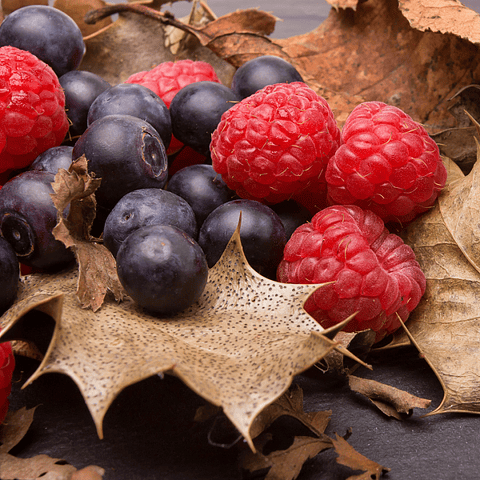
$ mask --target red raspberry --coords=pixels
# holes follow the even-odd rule
[[[11,391],[11,384],[13,372],[15,365],[15,361],[10,342],[0,343],[0,424],[2,423],[7,413],[9,404],[8,397]]]
[[[56,75],[48,65],[29,52],[9,46],[0,47],[0,172],[12,169],[20,169],[29,166],[37,156],[50,148],[61,144],[69,128],[67,116],[65,110],[65,97]]]
[[[284,83],[267,86],[233,106],[223,114],[221,121],[213,134],[210,149],[214,169],[221,174],[227,185],[241,197],[273,204],[289,199],[295,194],[302,191],[311,183],[324,184],[324,174],[328,160],[340,145],[340,132],[327,101],[318,95],[303,82],[294,82],[289,84]]]
[[[133,74],[124,83],[134,83],[142,85],[150,89],[160,97],[169,109],[172,99],[180,89],[192,83],[200,81],[211,81],[221,83],[216,74],[215,70],[209,63],[201,61],[194,61],[188,59],[175,62],[165,62],[158,65],[149,71],[144,71]],[[173,136],[167,154],[175,153],[184,145]]]
[[[373,211],[386,222],[409,222],[432,206],[446,182],[447,173],[440,156],[438,147],[423,127],[400,109],[381,102],[366,102],[356,107],[346,120],[342,132],[342,145],[331,159],[327,168],[326,175],[328,194],[330,204],[354,204]]]
[[[309,284],[333,282],[316,290],[308,299],[304,307],[325,329],[344,320],[353,313],[359,312],[344,330],[350,332],[371,329],[377,333],[377,341],[400,327],[399,317],[405,322],[412,310],[416,307],[425,291],[426,279],[416,259],[413,250],[396,235],[389,233],[380,217],[370,211],[364,211],[360,207],[336,205],[328,207],[314,215],[311,222],[298,227],[285,246],[283,258],[277,270],[277,277],[280,282]]]

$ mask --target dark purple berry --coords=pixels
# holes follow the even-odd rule
[[[0,316],[15,302],[19,286],[19,262],[15,252],[9,242],[0,236]]]
[[[180,141],[203,155],[208,156],[211,136],[220,121],[222,114],[240,100],[228,87],[216,82],[202,81],[192,83],[180,89],[173,99],[170,105],[170,111],[173,135]]]
[[[130,115],[141,119],[151,124],[158,133],[164,144],[166,150],[169,146],[172,134],[172,129],[170,115],[169,111],[162,99],[151,90],[143,85],[126,83],[113,86],[102,93],[96,98],[89,109],[87,121],[89,125],[98,119],[108,115]]]
[[[72,162],[72,157],[73,147],[69,146],[56,146],[58,147],[53,147],[47,150],[38,156],[30,166],[28,170],[33,170],[44,171],[56,174],[59,169],[63,169],[68,170]]]
[[[220,258],[224,251],[226,246],[237,227],[241,212],[241,220],[240,237],[246,258],[251,266],[262,275],[274,279],[277,266],[283,256],[283,250],[286,242],[285,229],[278,215],[269,207],[257,201],[244,199],[238,199],[226,203],[216,208],[206,219],[200,229],[198,242],[205,253],[209,267],[213,266]]]
[[[221,176],[215,172],[211,165],[203,164],[198,164],[185,167],[174,174],[168,182],[166,189],[185,199],[191,206],[195,214],[198,226],[200,227],[209,214],[217,207],[237,197],[236,193],[227,187]]]
[[[197,243],[182,230],[168,225],[152,225],[139,228],[126,238],[119,249],[117,257],[117,270],[119,279],[128,295],[142,307],[153,313],[163,315],[170,315],[186,309],[199,299],[205,288],[208,276],[208,268],[204,253]]]
[[[88,160],[88,170],[101,180],[100,188],[95,192],[98,205],[110,211],[123,196],[132,191],[144,188],[164,188],[168,175],[168,163],[164,145],[157,132],[150,124],[136,117],[128,115],[110,115],[101,118],[91,124],[75,144],[72,156],[73,160],[85,155]]]
[[[0,47],[9,45],[30,52],[49,65],[59,77],[79,66],[86,50],[81,30],[72,18],[57,8],[41,5],[31,5],[17,9],[8,15],[0,26]]]
[[[111,87],[109,83],[97,74],[91,72],[79,70],[74,70],[60,76],[59,81],[65,93],[65,105],[67,116],[70,122],[69,133],[70,137],[75,138],[83,134],[87,127],[87,117],[89,108],[95,99],[103,92]]]
[[[57,223],[57,212],[50,195],[54,192],[51,184],[54,180],[54,174],[49,172],[32,170],[19,174],[8,181],[0,190],[0,235],[11,244],[20,262],[28,266],[44,270],[54,270],[65,266],[74,260],[73,252],[65,247],[63,243],[55,239],[52,232]]]
[[[175,226],[184,231],[191,237],[197,239],[198,230],[194,212],[186,200],[168,191],[156,188],[154,189],[144,189],[136,190],[125,195],[112,210],[105,221],[103,236],[105,246],[116,256],[119,248],[125,239],[134,231],[144,226],[158,224]]]
[[[248,97],[265,86],[281,83],[303,82],[303,78],[293,65],[280,57],[269,55],[264,55],[248,61],[238,68],[232,79],[231,90],[241,99]]]
[[[312,215],[309,210],[305,207],[292,200],[287,200],[271,206],[271,207],[277,214],[280,218],[285,228],[287,242],[294,231],[303,224],[310,221],[312,217]]]

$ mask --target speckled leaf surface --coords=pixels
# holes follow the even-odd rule
[[[15,326],[26,312],[33,310],[43,311],[53,317],[56,324],[52,339],[44,359],[27,384],[44,373],[56,372],[68,375],[76,382],[94,419],[98,432],[102,437],[102,420],[113,400],[125,387],[156,374],[166,372],[178,376],[193,390],[211,403],[222,407],[226,415],[252,446],[249,430],[256,416],[288,389],[294,376],[311,366],[335,348],[335,343],[322,335],[322,329],[303,309],[304,300],[320,285],[294,285],[277,283],[259,275],[246,263],[237,230],[221,259],[210,271],[206,288],[199,302],[175,317],[159,318],[146,314],[128,299],[119,303],[107,295],[103,305],[97,312],[81,308],[76,292],[77,274],[75,270],[49,275],[39,274],[26,277],[19,299],[1,319],[3,338],[15,338]]]

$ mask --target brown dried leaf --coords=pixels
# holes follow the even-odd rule
[[[410,414],[413,408],[427,408],[431,405],[431,400],[420,398],[407,392],[385,384],[369,379],[362,378],[350,375],[348,378],[350,389],[365,396],[371,401],[386,415],[401,419],[400,413]]]
[[[70,480],[101,480],[106,471],[103,468],[93,465],[84,468],[73,473]]]
[[[48,0],[2,0],[1,4],[2,10],[4,15],[7,15],[19,8],[30,5],[48,5]]]
[[[28,410],[24,407],[16,411],[8,411],[4,421],[0,426],[0,454],[7,453],[21,441],[30,427],[32,422],[36,407]]]
[[[336,433],[336,439],[332,439],[336,452],[338,453],[337,462],[342,465],[349,467],[353,470],[359,470],[365,473],[351,476],[347,480],[377,480],[385,473],[389,472],[391,470],[367,458],[359,453],[343,438]]]
[[[40,310],[50,315],[56,323],[52,339],[44,359],[27,384],[47,372],[64,373],[74,378],[86,402],[101,437],[103,418],[110,404],[125,387],[160,372],[169,372],[179,377],[192,389],[211,403],[222,407],[225,414],[253,448],[250,429],[257,415],[288,389],[294,376],[311,366],[337,346],[322,334],[323,329],[302,308],[309,295],[322,285],[299,285],[278,283],[261,276],[246,263],[237,229],[219,262],[210,270],[206,288],[199,302],[180,314],[168,318],[154,317],[145,313],[130,300],[118,304],[108,297],[99,312],[80,308],[76,293],[77,272],[71,271],[48,275],[36,274],[28,277],[16,303],[2,317],[3,328],[0,337],[4,340],[16,339],[15,326],[27,311]]]
[[[293,388],[286,392],[278,399],[264,409],[255,419],[250,430],[251,437],[255,438],[272,424],[275,420],[284,415],[287,415],[297,419],[319,437],[324,437],[324,432],[330,420],[331,411],[308,412],[304,412],[303,405],[303,391],[297,384]]]
[[[242,466],[249,471],[252,472],[269,468],[264,480],[293,480],[297,478],[301,470],[303,465],[308,459],[312,458],[322,451],[332,447],[332,440],[327,437],[323,439],[305,436],[296,436],[291,446],[285,450],[274,451],[268,455],[264,455],[259,452],[255,453],[251,452],[245,456]]]
[[[3,480],[36,480],[40,478],[44,479],[59,480],[69,480],[76,469],[73,465],[64,464],[62,459],[52,458],[47,455],[39,455],[29,458],[18,458],[6,453],[0,453],[0,477]]]
[[[108,249],[91,237],[90,232],[95,216],[96,202],[94,192],[99,187],[101,180],[90,176],[88,172],[88,160],[83,156],[72,163],[68,171],[60,168],[52,185],[54,192],[51,196],[58,213],[58,222],[53,231],[55,238],[73,249],[79,266],[79,274],[77,290],[77,294],[84,308],[91,308],[95,311],[101,307],[107,291],[111,291],[118,301],[123,299],[124,292],[117,275],[115,259]],[[69,206],[68,214],[65,219],[62,213]]]
[[[480,15],[474,11],[455,0],[399,0],[399,6],[401,11],[408,20],[413,28],[423,31],[427,31],[438,32],[446,34],[450,33],[462,38],[466,39],[473,43],[480,43]]]

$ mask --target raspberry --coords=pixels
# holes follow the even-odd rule
[[[45,63],[29,52],[9,46],[0,48],[0,173],[12,168],[16,170],[26,167],[32,163],[38,155],[50,148],[60,145],[64,139],[69,126],[65,110],[65,96],[54,71]]]
[[[324,184],[324,174],[328,160],[334,154],[340,143],[340,132],[327,101],[318,95],[303,82],[295,82],[288,84],[276,84],[267,86],[233,106],[223,114],[221,121],[212,136],[210,147],[213,167],[223,178],[227,185],[241,197],[273,204],[289,199],[295,194],[305,189],[311,183]]]
[[[15,365],[15,361],[10,342],[0,343],[0,424],[2,423],[6,416],[9,404],[8,397],[11,391],[11,386],[12,376]]]
[[[382,219],[372,212],[356,206],[335,205],[326,208],[314,215],[311,222],[298,227],[286,245],[283,258],[277,270],[278,281],[286,283],[331,283],[321,287],[310,296],[303,308],[325,328],[338,324],[352,314],[358,312],[352,321],[345,327],[345,331],[353,332],[371,329],[376,332],[377,341],[400,327],[399,317],[405,322],[412,310],[416,307],[425,291],[426,280],[413,251],[401,238],[387,230]]]
[[[144,71],[133,74],[124,83],[135,83],[140,84],[150,89],[160,97],[169,109],[172,99],[180,89],[192,83],[202,81],[211,81],[221,83],[217,76],[215,71],[209,63],[201,61],[194,61],[188,59],[175,62],[165,62],[158,65],[149,71]],[[173,136],[167,154],[175,153],[184,145]]]
[[[439,154],[438,146],[429,136],[425,129],[400,109],[381,102],[366,102],[356,107],[347,118],[342,131],[342,145],[331,159],[327,167],[326,176],[329,204],[354,204],[373,211],[386,222],[408,223],[420,214],[426,211],[432,206],[446,182],[447,173]]]

